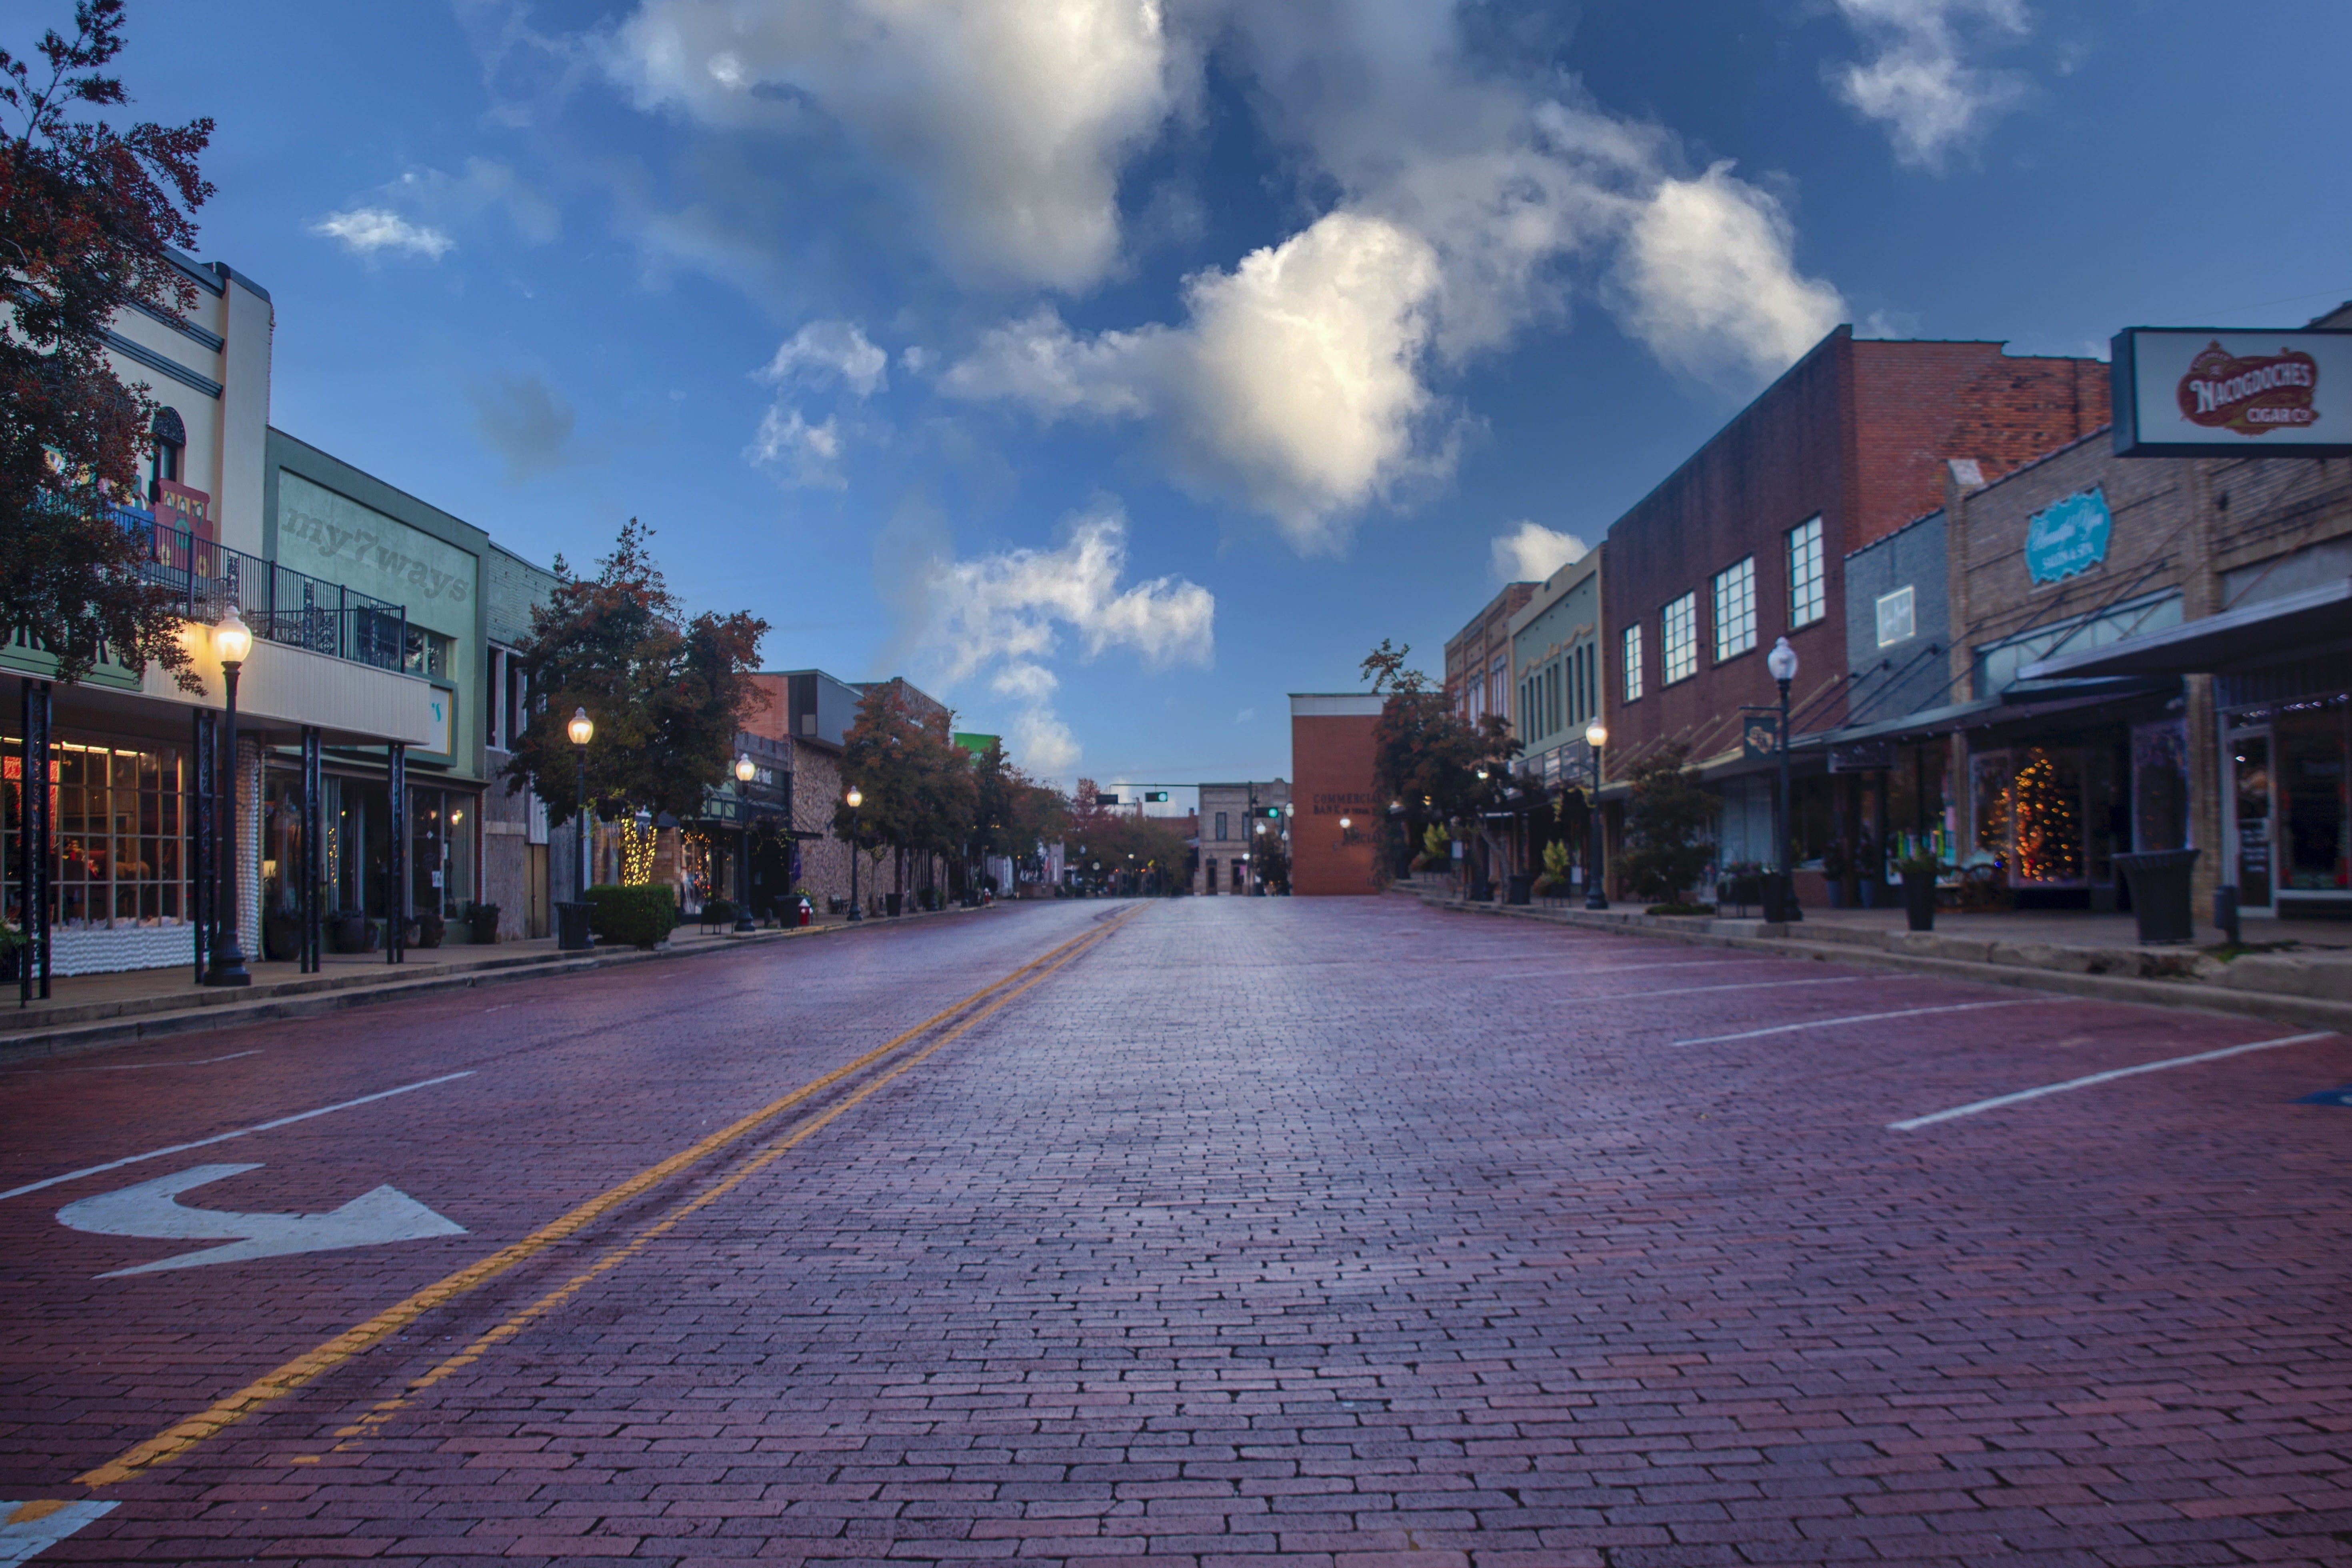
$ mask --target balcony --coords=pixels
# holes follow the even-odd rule
[[[398,671],[408,666],[414,654],[404,605],[389,603],[195,536],[190,531],[159,525],[152,512],[118,506],[108,510],[120,526],[147,545],[144,576],[151,583],[170,591],[184,618],[209,626],[234,602],[257,638],[302,648],[382,669]]]

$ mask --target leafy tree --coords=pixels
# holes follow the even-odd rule
[[[1394,647],[1385,638],[1362,662],[1362,673],[1371,680],[1373,692],[1386,699],[1373,731],[1375,782],[1381,791],[1405,806],[1408,845],[1430,824],[1475,818],[1504,796],[1510,762],[1520,752],[1506,717],[1490,713],[1475,725],[1461,718],[1438,685],[1405,663],[1411,647]]]
[[[123,0],[79,0],[72,38],[48,29],[35,50],[47,68],[44,80],[32,61],[0,48],[0,120],[16,119],[13,136],[0,131],[0,264],[11,298],[0,319],[0,629],[25,632],[57,659],[58,679],[80,680],[103,655],[134,670],[160,664],[184,690],[200,691],[170,592],[145,575],[152,544],[119,528],[106,510],[109,498],[133,497],[156,406],[143,385],[124,385],[107,360],[103,334],[124,310],[146,309],[177,323],[197,300],[194,285],[172,264],[167,247],[194,243],[194,212],[213,192],[197,169],[214,125],[207,117],[173,128],[142,121],[121,132],[79,110],[129,102],[121,80],[103,70],[122,49]]]
[[[1630,847],[1619,857],[1619,868],[1637,895],[1654,901],[1673,901],[1697,881],[1715,853],[1709,839],[1716,811],[1715,798],[1699,787],[1697,772],[1684,766],[1688,748],[1675,742],[1651,756],[1633,772],[1626,826]]]
[[[992,739],[988,746],[972,759],[975,851],[983,856],[1009,857],[1033,869],[1037,868],[1040,844],[1060,840],[1069,818],[1069,804],[1057,791],[1032,780],[1005,755],[1001,740]]]
[[[560,556],[555,563],[560,582],[547,604],[533,609],[531,637],[519,652],[541,702],[506,767],[510,793],[530,785],[558,820],[568,820],[581,805],[575,794],[576,751],[565,731],[575,709],[585,708],[597,729],[587,755],[588,801],[606,820],[637,806],[685,819],[699,814],[708,792],[727,779],[742,719],[761,700],[750,679],[768,623],[745,612],[685,617],[648,551],[651,531],[631,518],[593,578],[573,576]]]
[[[904,683],[894,680],[872,686],[860,700],[856,718],[844,740],[843,778],[861,791],[862,805],[855,815],[858,847],[872,858],[877,874],[882,858],[893,848],[928,853],[959,851],[975,820],[979,802],[971,754],[952,742],[952,714],[918,715],[906,699]],[[845,803],[835,809],[835,831],[848,838],[854,816]]]

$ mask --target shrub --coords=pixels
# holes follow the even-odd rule
[[[596,885],[585,890],[592,908],[590,921],[592,931],[604,941],[650,949],[662,942],[677,924],[678,913],[675,894],[667,886],[650,885],[625,886]]]
[[[1700,788],[1696,771],[1684,766],[1688,748],[1677,743],[1664,747],[1633,772],[1627,826],[1631,847],[1619,858],[1618,866],[1635,894],[1654,900],[1678,902],[1683,892],[1696,884],[1715,850],[1706,841],[1715,809],[1715,800]]]

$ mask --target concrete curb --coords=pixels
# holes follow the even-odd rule
[[[859,922],[764,931],[679,949],[624,950],[584,955],[554,954],[488,963],[448,973],[386,980],[316,977],[279,984],[257,1000],[236,1001],[234,993],[216,993],[198,1005],[121,1014],[105,1021],[0,1035],[0,1068],[110,1047],[257,1023],[320,1016],[372,1005],[562,974],[730,952],[797,940],[856,931],[890,929],[914,920],[978,912],[957,908]]]
[[[1394,888],[1391,891],[1418,899],[1426,907],[1443,911],[1526,920],[1801,959],[1871,967],[2018,989],[2042,990],[2084,998],[2158,1005],[2331,1030],[2352,1036],[2352,1003],[2255,991],[2193,980],[2150,979],[2033,968],[1906,953],[1853,942],[1813,942],[1771,933],[1788,930],[1759,921],[1713,921],[1475,904]],[[1752,931],[1702,930],[1707,926],[1750,927]]]

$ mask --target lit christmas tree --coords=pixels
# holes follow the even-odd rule
[[[2015,835],[2017,875],[2022,880],[2043,882],[2078,879],[2082,873],[2082,832],[2077,805],[2059,781],[2056,766],[2047,753],[2036,749],[2017,776],[2014,793]]]

